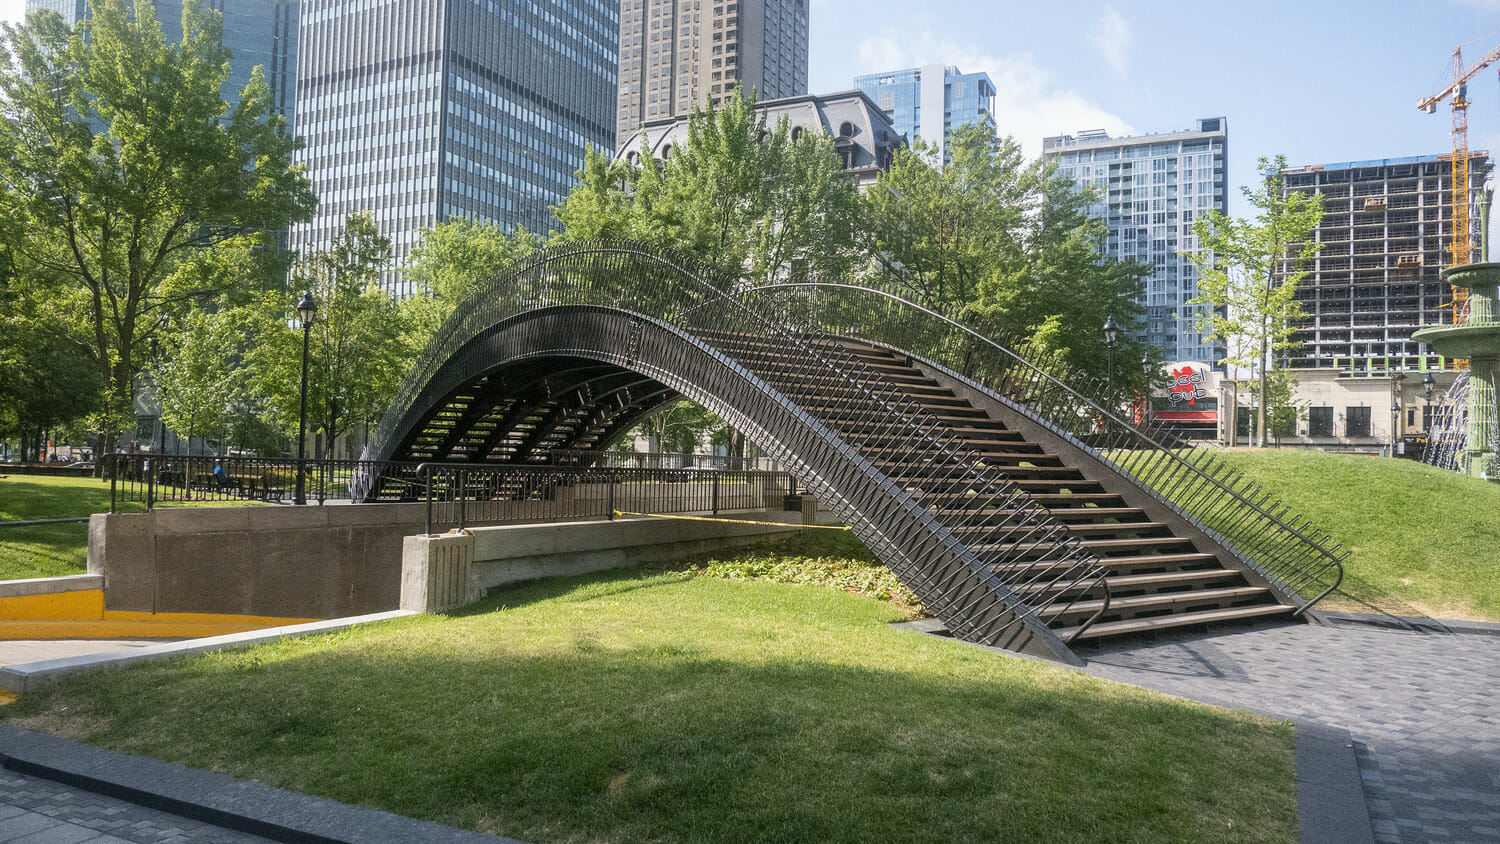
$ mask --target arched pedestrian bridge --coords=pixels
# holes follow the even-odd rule
[[[712,410],[784,465],[859,536],[959,638],[1068,661],[1075,641],[1187,625],[1299,616],[1339,582],[1340,561],[1323,536],[1267,505],[1265,497],[1203,453],[1109,412],[1022,355],[894,297],[845,285],[780,285],[733,292],[707,268],[673,253],[631,242],[588,242],[550,248],[499,272],[454,314],[415,366],[373,439],[367,457],[383,460],[467,461],[493,465],[545,462],[553,450],[602,450],[663,404],[685,396]]]

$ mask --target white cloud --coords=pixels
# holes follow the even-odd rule
[[[1090,37],[1090,42],[1113,71],[1118,75],[1125,75],[1127,68],[1127,53],[1133,38],[1128,24],[1118,11],[1110,6],[1099,20],[1097,27]]]
[[[889,33],[863,39],[858,50],[860,73],[878,72],[938,63],[955,66],[965,73],[985,71],[996,84],[995,117],[999,133],[1015,137],[1029,158],[1040,156],[1042,138],[1049,135],[1072,134],[1088,129],[1104,129],[1114,136],[1134,134],[1135,130],[1120,117],[1076,92],[1060,88],[1051,74],[1039,67],[1029,54],[997,56],[975,47],[958,43],[929,31],[901,35]]]

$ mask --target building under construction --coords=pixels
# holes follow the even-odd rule
[[[1288,364],[1295,369],[1331,369],[1345,375],[1387,375],[1400,372],[1452,368],[1452,360],[1442,360],[1410,337],[1418,328],[1453,323],[1453,292],[1438,276],[1451,261],[1453,195],[1451,183],[1453,155],[1431,155],[1311,166],[1284,171],[1287,190],[1324,194],[1324,216],[1314,235],[1323,246],[1296,292],[1305,316],[1293,339],[1301,346],[1288,354]],[[1470,207],[1476,205],[1492,166],[1486,151],[1469,151]],[[1472,252],[1467,261],[1479,261],[1479,214],[1469,213]]]

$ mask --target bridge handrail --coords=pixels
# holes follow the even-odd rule
[[[754,289],[765,295],[796,291],[845,294],[850,297],[873,296],[924,321],[928,342],[917,332],[895,333],[892,318],[877,326],[872,322],[857,326],[846,324],[850,316],[881,317],[876,307],[832,310],[845,324],[825,318],[822,331],[894,344],[954,371],[998,399],[1072,442],[1115,470],[1138,481],[1145,491],[1240,557],[1275,584],[1284,586],[1284,596],[1296,603],[1299,616],[1334,591],[1344,578],[1343,561],[1349,555],[1325,533],[1315,532],[1307,520],[1291,514],[1290,508],[1207,450],[1193,447],[1148,416],[1139,424],[1128,421],[1013,350],[956,321],[887,291],[835,283],[804,282],[767,285]],[[982,367],[970,343],[989,353],[998,366]]]

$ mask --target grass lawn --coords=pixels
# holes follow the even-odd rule
[[[240,651],[155,663],[82,677],[0,709],[7,722],[393,812],[538,842],[645,841],[668,842],[802,841],[1291,842],[1297,838],[1291,727],[1246,713],[1216,709],[887,626],[904,613],[890,603],[817,586],[735,581],[678,572],[613,572],[587,577],[542,581],[494,595],[462,614],[418,617]]]
[[[1355,598],[1379,604],[1382,593],[1395,596],[1434,618],[1500,621],[1500,486],[1412,461],[1296,449],[1239,449],[1223,453],[1226,460],[1353,552],[1344,564],[1346,575],[1342,589]]]
[[[39,476],[13,474],[0,478],[0,522],[89,516],[110,510],[110,486],[108,481],[86,476]],[[82,522],[18,527],[0,527],[0,580],[81,574],[86,570],[88,525]],[[158,506],[260,506],[259,502],[221,501],[163,503]],[[141,502],[121,502],[119,512],[138,512],[145,509]]]

